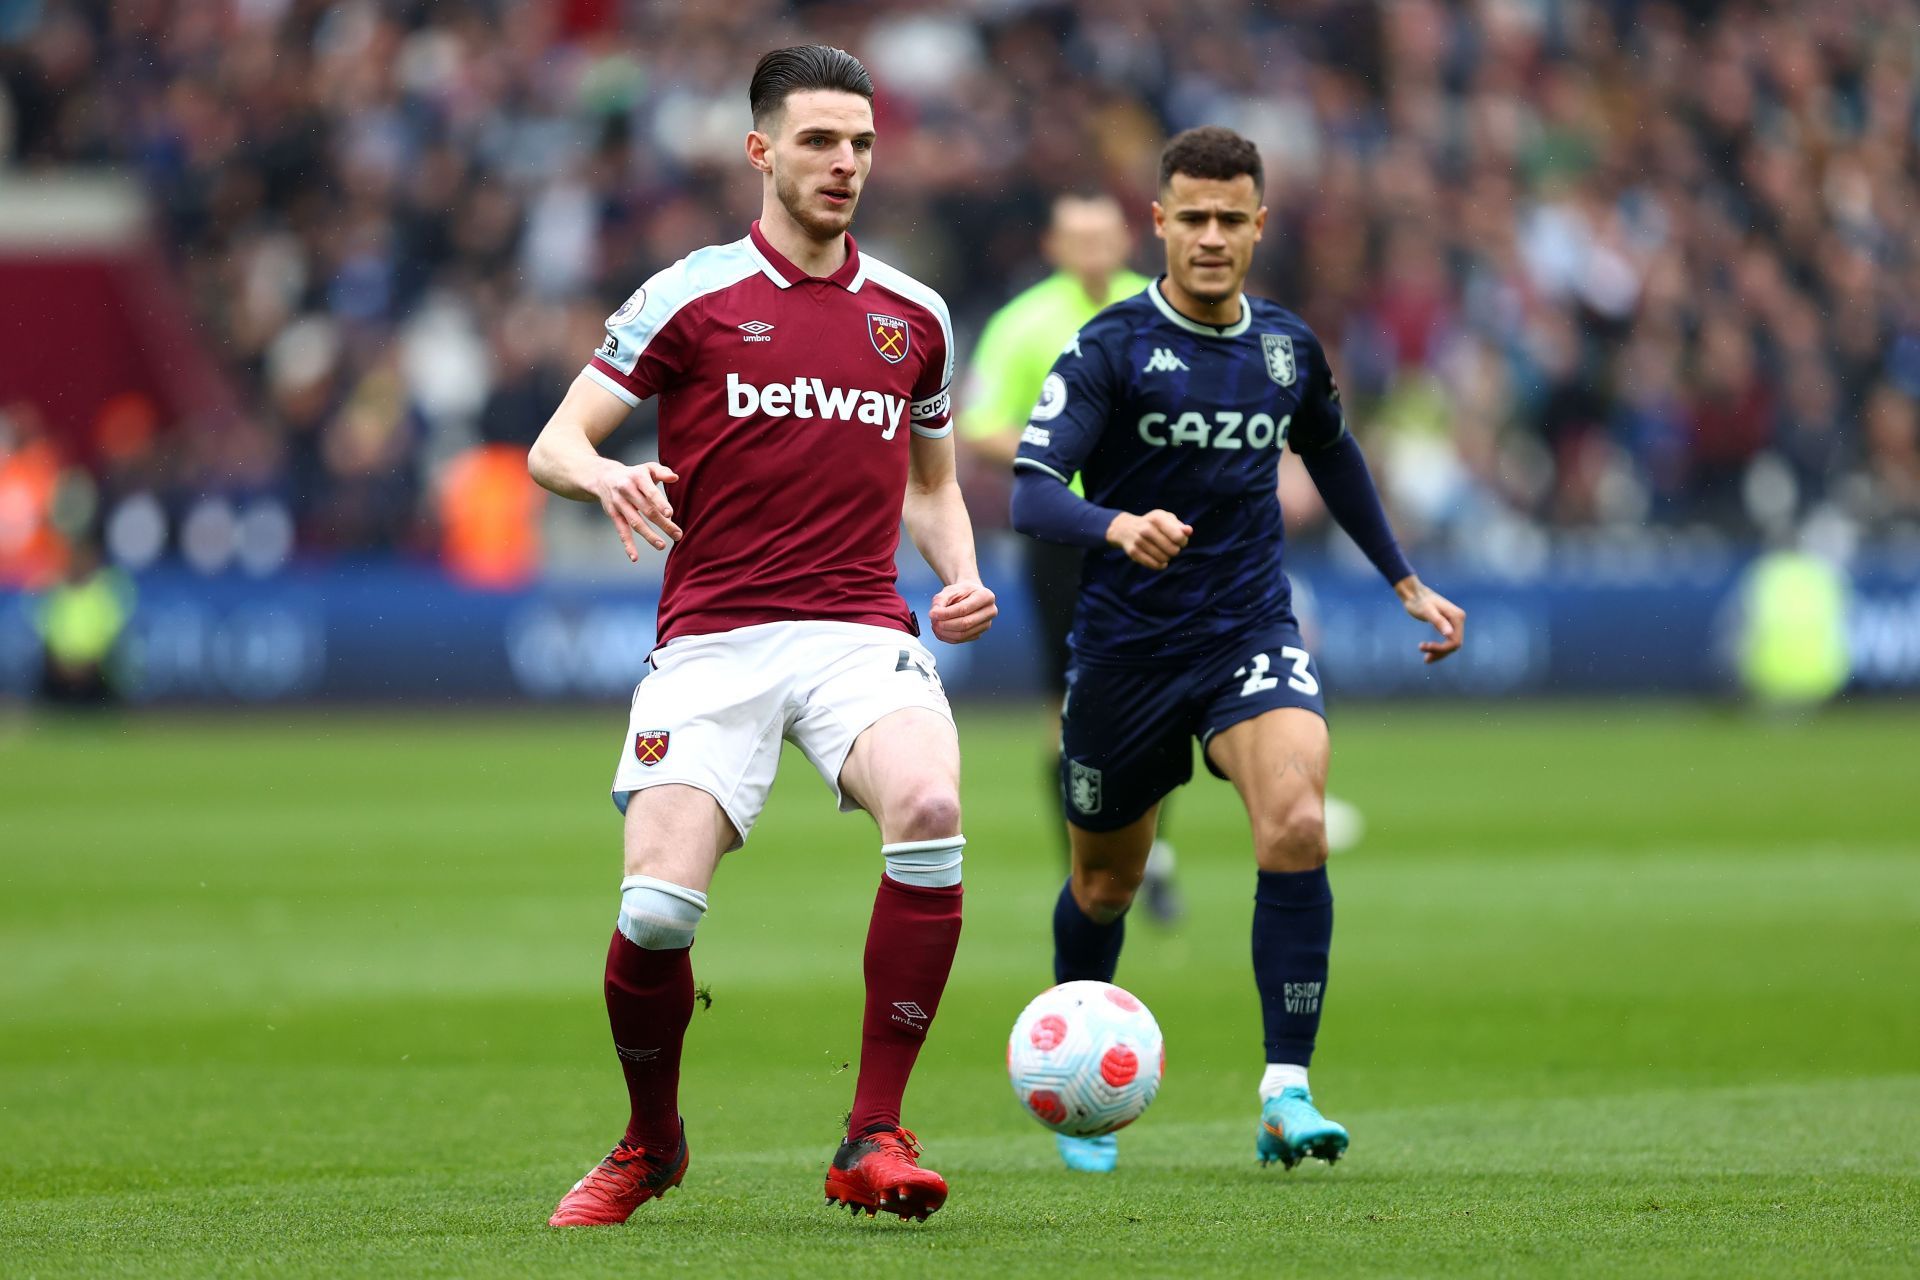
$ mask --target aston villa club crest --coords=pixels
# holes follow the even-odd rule
[[[1102,770],[1084,765],[1077,761],[1069,760],[1069,799],[1074,808],[1081,814],[1091,815],[1100,812],[1102,800]]]
[[[634,751],[636,758],[641,765],[650,767],[658,763],[664,758],[669,746],[670,732],[666,730],[647,730],[635,734]]]
[[[899,318],[869,312],[867,316],[870,337],[877,352],[891,364],[898,364],[907,357],[910,343],[910,336],[907,323]]]
[[[1282,387],[1294,385],[1297,374],[1294,350],[1291,336],[1278,334],[1261,334],[1266,371],[1271,380]]]

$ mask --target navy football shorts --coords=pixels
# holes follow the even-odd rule
[[[1068,821],[1088,831],[1112,831],[1130,824],[1192,775],[1192,739],[1205,746],[1216,733],[1276,708],[1304,708],[1326,718],[1318,667],[1295,626],[1283,623],[1256,630],[1205,655],[1152,667],[1099,667],[1077,662],[1068,679],[1068,695],[1062,718],[1062,748],[1059,776]],[[1224,777],[1209,759],[1208,771]]]

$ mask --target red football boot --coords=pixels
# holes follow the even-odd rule
[[[677,1150],[670,1161],[650,1161],[645,1150],[622,1143],[574,1185],[558,1204],[547,1225],[554,1227],[616,1225],[625,1222],[639,1206],[681,1184],[690,1160],[683,1126]]]
[[[883,1210],[907,1219],[924,1220],[943,1205],[948,1193],[947,1182],[937,1173],[916,1164],[921,1148],[915,1135],[902,1127],[868,1134],[844,1142],[834,1157],[826,1177],[825,1192],[829,1204],[844,1204],[856,1215],[863,1208],[869,1216]]]

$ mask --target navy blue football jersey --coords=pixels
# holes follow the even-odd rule
[[[1175,312],[1156,283],[1139,295],[1106,308],[1080,331],[1055,362],[1024,432],[1015,468],[1036,468],[1068,482],[1079,472],[1088,501],[1138,515],[1162,507],[1193,527],[1190,543],[1161,571],[1141,567],[1112,545],[1087,552],[1071,641],[1076,660],[1114,665],[1196,656],[1264,624],[1291,621],[1290,588],[1282,568],[1284,529],[1276,488],[1280,450],[1290,442],[1298,453],[1326,446],[1346,431],[1339,396],[1320,342],[1296,315],[1266,300],[1243,296],[1239,322],[1219,329]]]

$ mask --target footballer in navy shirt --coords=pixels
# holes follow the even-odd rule
[[[1319,672],[1292,613],[1276,474],[1282,448],[1294,448],[1335,518],[1390,583],[1409,614],[1439,633],[1418,646],[1429,663],[1450,656],[1462,643],[1465,612],[1420,582],[1396,543],[1358,445],[1347,431],[1333,374],[1318,339],[1295,314],[1241,290],[1266,218],[1259,151],[1233,131],[1210,126],[1181,133],[1163,151],[1154,225],[1166,248],[1166,273],[1141,294],[1103,310],[1068,343],[1042,388],[1014,464],[1013,525],[1030,536],[1087,548],[1075,617],[1060,770],[1074,865],[1054,909],[1055,980],[1113,980],[1124,935],[1124,916],[1141,881],[1162,798],[1191,777],[1192,741],[1199,740],[1208,769],[1234,784],[1249,812],[1257,868],[1252,959],[1262,1006],[1266,1059],[1256,1153],[1263,1163],[1339,1158],[1350,1137],[1315,1108],[1306,1079],[1326,988],[1332,921],[1324,816],[1329,744]],[[1069,1168],[1096,1172],[1114,1167],[1118,1146],[1111,1136],[1058,1141]],[[1078,472],[1086,497],[1068,489]]]

